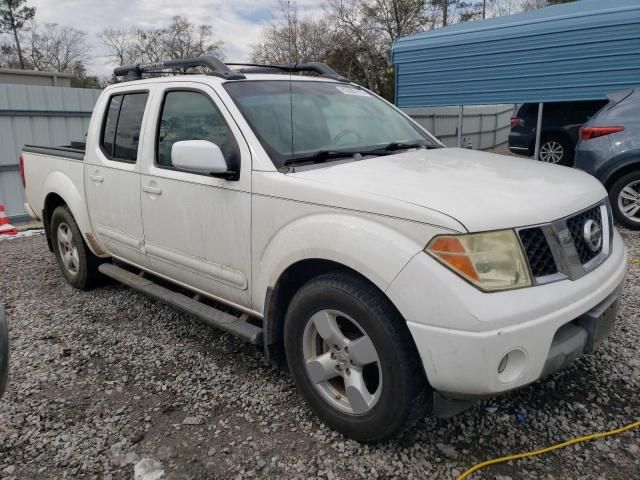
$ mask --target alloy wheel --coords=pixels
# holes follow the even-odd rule
[[[633,221],[636,222],[640,221],[640,181],[633,181],[621,189],[618,198],[618,206],[620,211],[624,216]]]
[[[562,145],[558,142],[554,140],[550,140],[542,144],[539,155],[541,161],[556,164],[560,163],[562,161],[564,154],[564,149]]]
[[[380,397],[382,390],[382,374],[379,357],[373,342],[356,321],[342,312],[334,310],[321,310],[313,315],[308,322],[303,333],[303,353],[307,373],[314,386],[328,404],[341,412],[352,415],[363,415],[373,409]]]
[[[57,231],[57,239],[58,247],[63,266],[71,275],[77,275],[80,267],[80,262],[77,245],[71,229],[67,223],[63,222],[59,224]]]

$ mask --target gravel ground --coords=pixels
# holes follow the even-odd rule
[[[630,254],[629,273],[616,331],[596,354],[584,356],[569,368],[541,382],[487,401],[448,421],[425,418],[402,438],[380,445],[362,445],[346,439],[324,427],[305,406],[286,371],[265,365],[258,349],[198,323],[167,306],[113,283],[88,292],[78,292],[65,283],[42,235],[0,242],[0,297],[5,302],[10,322],[12,357],[10,386],[0,404],[0,478],[138,478],[142,479],[171,478],[242,478],[246,477],[351,479],[364,478],[452,478],[479,461],[549,445],[575,436],[618,427],[640,419],[640,336],[638,330],[640,279],[640,235],[623,232]],[[474,475],[473,479],[560,478],[640,478],[640,431],[634,431],[539,457],[491,467]]]

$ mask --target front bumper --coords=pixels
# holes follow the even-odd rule
[[[571,323],[583,330],[589,328],[587,322],[578,321],[611,299],[614,305],[626,272],[626,251],[621,237],[615,231],[612,252],[608,259],[593,271],[581,278],[507,292],[482,293],[459,278],[426,255],[418,254],[394,280],[387,293],[406,320],[422,360],[427,378],[434,389],[449,398],[464,398],[491,395],[510,390],[530,383],[553,371],[557,365],[561,367],[588,349],[589,341],[597,332],[587,332],[587,341],[575,351],[568,342],[558,353],[552,350],[556,336],[563,326]],[[508,353],[509,359],[503,371],[499,373],[500,363]],[[555,358],[548,366],[547,360]],[[564,353],[566,360],[559,360]]]
[[[522,155],[531,155],[530,148],[531,138],[529,133],[511,131],[508,138],[508,145],[511,152]]]

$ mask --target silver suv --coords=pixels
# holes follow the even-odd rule
[[[575,166],[593,175],[600,180],[607,189],[615,218],[621,224],[632,229],[640,229],[640,87],[609,95],[609,103],[586,123],[580,131],[580,140],[576,147]]]

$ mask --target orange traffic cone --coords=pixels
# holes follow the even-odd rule
[[[9,223],[8,217],[6,213],[4,205],[0,205],[0,235],[16,235],[18,232],[16,228]]]

